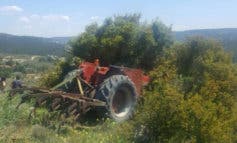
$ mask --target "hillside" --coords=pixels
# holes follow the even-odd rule
[[[237,28],[225,28],[223,29],[209,29],[195,30],[191,30],[185,31],[175,32],[175,36],[178,41],[184,41],[187,37],[194,36],[203,36],[203,37],[216,39],[222,42],[225,49],[228,51],[232,52],[234,57],[233,57],[235,62],[237,62]]]
[[[60,56],[63,55],[65,42],[64,38],[44,38],[40,37],[22,36],[18,36],[7,34],[0,33],[0,53],[13,54],[40,55],[56,55]]]
[[[7,34],[0,33],[0,53],[15,54],[41,55],[61,55],[63,54],[63,50],[65,45],[72,37],[59,37],[45,38],[41,37],[23,36],[18,36]],[[237,62],[237,28],[226,28],[222,29],[209,29],[195,30],[179,31],[175,31],[174,34],[176,40],[180,41],[184,41],[187,37],[194,36],[203,36],[203,37],[216,39],[222,42],[225,49],[228,51],[232,52],[234,56],[234,61]]]

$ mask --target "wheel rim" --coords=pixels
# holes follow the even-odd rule
[[[129,88],[130,87],[124,86],[123,86],[118,89],[113,97],[112,102],[112,112],[116,117],[120,117],[120,118],[125,116],[129,113],[133,106],[134,102],[134,98],[132,92]]]

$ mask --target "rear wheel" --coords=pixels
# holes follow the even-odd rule
[[[96,94],[95,98],[106,102],[107,103],[106,110],[106,111],[110,118],[114,119],[115,121],[120,122],[124,121],[128,119],[132,116],[136,102],[136,96],[137,98],[135,87],[133,83],[127,76],[121,75],[113,75],[104,81],[101,85],[97,93]]]

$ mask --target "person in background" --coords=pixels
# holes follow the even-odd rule
[[[0,91],[3,92],[4,92],[5,86],[6,88],[6,78],[4,77],[0,77]]]
[[[17,75],[16,78],[12,83],[11,88],[14,89],[18,88],[22,88],[22,83],[20,79],[20,76]]]

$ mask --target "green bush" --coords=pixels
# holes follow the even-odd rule
[[[5,94],[0,94],[0,118],[0,129],[4,128],[4,127],[12,124],[16,124],[24,122],[26,122],[28,117],[28,113],[26,109],[28,108],[28,106],[24,106],[19,110],[16,109],[16,106],[19,101],[19,97],[12,99],[14,100],[9,100]]]
[[[171,50],[164,51],[163,57],[160,58],[156,68],[149,73],[152,80],[146,91],[144,106],[139,109],[135,119],[134,129],[142,125],[142,131],[141,135],[138,139],[151,142],[236,142],[236,103],[236,97],[237,73],[231,61],[231,57],[214,41],[204,39],[194,38],[187,42],[187,43],[175,45]],[[196,52],[193,51],[194,48]]]
[[[100,59],[102,65],[110,65],[108,64],[122,65],[132,67],[139,67],[148,70],[153,68],[156,60],[159,55],[160,55],[162,50],[169,47],[173,42],[171,29],[158,20],[156,20],[150,24],[146,23],[140,21],[140,14],[131,14],[129,15],[120,16],[116,16],[109,18],[105,19],[104,23],[100,26],[96,23],[91,24],[86,28],[85,32],[81,34],[75,39],[70,42],[72,48],[72,52],[73,56],[77,56],[83,59],[88,61],[92,61],[97,58]]]
[[[11,67],[7,67],[6,65],[6,67],[2,66],[2,68],[0,65],[0,77],[6,77],[6,78],[10,77],[13,71]]]
[[[41,81],[40,80],[40,85],[43,87],[48,87],[46,88],[52,87],[58,84],[63,80],[65,75],[70,71],[76,68],[75,64],[74,66],[72,62],[73,59],[70,59],[66,61],[59,61],[55,67],[54,68],[54,69],[48,71],[44,74],[43,75]]]

